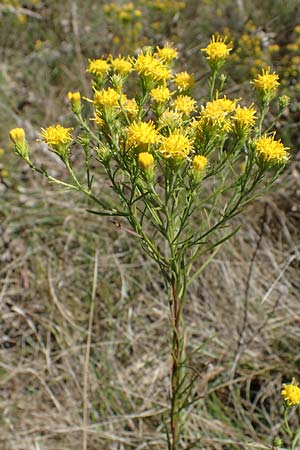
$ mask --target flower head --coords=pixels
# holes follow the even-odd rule
[[[190,96],[184,95],[179,95],[174,101],[173,105],[176,111],[188,116],[192,112],[196,110],[196,101],[192,98]]]
[[[159,103],[165,103],[170,99],[171,95],[171,94],[168,88],[164,86],[159,86],[159,87],[152,89],[150,93],[151,98],[155,101]]]
[[[193,141],[185,135],[183,134],[181,129],[175,129],[169,136],[161,138],[161,144],[159,148],[158,147],[158,152],[162,154],[166,158],[171,158],[177,160],[181,160],[187,157],[190,153],[192,149],[193,145]]]
[[[176,111],[166,109],[162,114],[159,119],[159,124],[161,128],[167,127],[171,129],[172,130],[179,127],[182,123],[182,115]]]
[[[128,127],[126,145],[127,149],[131,147],[142,148],[148,148],[152,144],[156,144],[159,140],[159,136],[157,131],[152,121],[146,122],[138,121],[140,122],[134,122]]]
[[[292,383],[288,384],[282,384],[282,388],[281,395],[288,405],[289,406],[291,406],[300,405],[300,389],[297,382],[296,384],[294,379],[293,378]]]
[[[273,164],[278,163],[283,163],[288,161],[289,155],[286,147],[282,144],[281,140],[275,140],[275,133],[271,136],[265,135],[255,141],[257,154],[266,162],[273,163]]]
[[[267,93],[273,93],[275,94],[279,85],[279,76],[275,73],[270,73],[270,67],[266,68],[268,69],[262,69],[262,73],[258,75],[256,79],[252,80],[255,87],[258,91],[263,91]]]
[[[70,133],[74,128],[66,128],[58,124],[59,125],[51,126],[45,129],[41,128],[41,135],[45,143],[49,146],[51,150],[58,154],[63,160],[68,156],[71,143],[73,139]]]
[[[165,82],[170,78],[171,74],[170,70],[166,67],[163,61],[150,53],[145,53],[141,52],[138,56],[135,62],[134,67],[138,74],[143,77],[147,78],[152,81],[159,82]]]
[[[100,91],[96,91],[94,95],[94,103],[97,108],[111,108],[117,106],[118,106],[118,102],[120,97],[120,95],[117,91],[112,88],[109,87],[106,91],[106,89],[101,89]]]
[[[177,50],[176,49],[172,47],[167,43],[163,48],[158,48],[157,46],[157,54],[159,58],[168,63],[172,61],[173,59],[177,58],[178,54]]]
[[[48,146],[55,148],[67,145],[72,142],[72,137],[70,133],[73,129],[74,128],[66,128],[58,124],[58,125],[48,127],[47,129],[42,128],[41,137],[42,135],[43,139]]]
[[[90,58],[89,63],[89,65],[86,71],[93,74],[94,75],[101,77],[105,76],[108,72],[110,68],[110,66],[107,60],[101,59],[95,59],[91,60]]]
[[[194,77],[190,74],[188,72],[184,71],[184,72],[177,73],[174,80],[178,90],[181,91],[186,91],[188,90],[194,85],[195,81]]]
[[[128,73],[132,71],[132,63],[123,57],[119,56],[118,58],[112,59],[111,64],[112,67],[115,72],[122,75],[127,75]]]
[[[224,61],[229,56],[230,52],[232,49],[231,43],[227,44],[226,41],[227,41],[227,37],[222,38],[221,36],[217,35],[218,36],[213,35],[211,40],[207,47],[202,49],[201,50],[206,53],[206,58],[213,63],[219,62],[220,61]]]
[[[192,167],[195,172],[202,172],[206,167],[208,163],[208,158],[202,155],[196,155],[193,159],[192,163]]]
[[[254,126],[256,118],[255,113],[256,115],[256,110],[251,106],[247,108],[247,107],[242,108],[239,104],[234,112],[233,119],[235,125],[237,129],[237,130],[246,132],[248,131]]]
[[[137,116],[139,109],[138,105],[135,99],[129,99],[124,93],[121,97],[121,102],[122,106],[128,115],[131,120],[132,120]]]
[[[202,124],[206,124],[210,127],[215,127],[219,128],[223,131],[228,131],[231,129],[230,120],[230,115],[235,109],[236,104],[237,100],[230,100],[225,97],[208,102],[201,112],[200,116],[200,120]]]

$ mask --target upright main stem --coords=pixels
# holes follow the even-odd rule
[[[171,387],[171,408],[170,412],[171,430],[171,437],[170,450],[179,450],[179,444],[181,429],[181,395],[183,376],[183,369],[182,365],[183,361],[183,352],[184,348],[183,344],[184,336],[182,317],[182,298],[179,297],[178,292],[178,284],[176,279],[174,278],[172,282],[171,291],[171,299],[170,303],[172,326],[173,326],[172,347]]]

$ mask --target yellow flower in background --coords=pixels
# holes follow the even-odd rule
[[[268,49],[270,53],[278,53],[280,50],[280,46],[277,44],[272,44],[268,46]]]
[[[279,76],[274,72],[275,73],[270,73],[270,67],[266,68],[268,69],[262,69],[262,73],[258,75],[256,79],[255,78],[252,82],[257,90],[262,91],[275,93],[280,83],[279,82]]]
[[[282,388],[281,395],[286,403],[289,405],[287,406],[293,406],[300,405],[300,387],[299,389],[298,383],[295,383],[295,379],[293,379],[291,384],[282,384]]]
[[[159,141],[159,136],[157,131],[152,121],[146,122],[138,121],[140,122],[134,122],[129,126],[127,131],[126,148],[135,147],[147,147],[153,144],[157,144]]]
[[[2,157],[4,155],[5,151],[3,148],[0,148],[0,157]]]
[[[119,57],[111,60],[111,64],[112,68],[115,72],[119,74],[126,75],[132,71],[132,63],[125,58],[120,56]]]
[[[70,133],[73,129],[74,128],[66,128],[58,124],[59,125],[51,126],[45,129],[43,127],[41,130],[41,135],[46,144],[51,147],[56,148],[60,147],[61,146],[65,146],[71,143],[73,139]]]
[[[138,164],[140,168],[146,171],[153,168],[154,164],[154,158],[152,154],[148,152],[140,152],[138,155]]]
[[[94,75],[102,77],[107,74],[110,68],[110,66],[106,59],[94,59],[93,60],[89,60],[89,65],[86,71],[93,74]]]
[[[183,72],[181,72],[176,75],[174,81],[179,91],[186,91],[190,89],[195,84],[195,80],[193,76],[187,72],[185,71]]]
[[[225,60],[229,55],[232,48],[231,43],[227,44],[226,45],[227,37],[222,38],[221,36],[217,35],[218,36],[213,35],[211,40],[207,47],[202,49],[201,50],[206,53],[206,58],[212,62],[216,62],[221,60]]]
[[[157,47],[157,54],[159,58],[168,63],[170,63],[172,60],[177,58],[178,54],[177,50],[169,45],[168,43],[162,48]]]
[[[10,129],[9,135],[14,144],[23,144],[24,141],[25,143],[25,132],[23,128],[15,128],[11,130]]]
[[[24,14],[18,14],[17,17],[19,23],[23,25],[24,24],[27,22],[27,16]]]
[[[203,172],[206,167],[208,163],[208,158],[202,155],[196,155],[193,159],[192,163],[192,167],[195,172]]]
[[[135,62],[134,67],[138,74],[151,80],[159,82],[165,82],[171,77],[171,73],[169,69],[165,66],[162,60],[155,58],[151,53],[143,54],[145,53],[140,53],[137,58]]]
[[[289,158],[289,154],[286,150],[288,149],[282,144],[281,140],[275,140],[275,133],[271,136],[265,135],[255,141],[256,149],[257,154],[262,157],[264,161],[272,163],[280,163],[287,162]]]
[[[173,104],[173,108],[174,107],[176,111],[184,114],[188,116],[192,112],[196,110],[196,101],[192,98],[190,96],[184,95],[180,95],[174,100]]]
[[[161,138],[161,143],[159,149],[158,147],[158,152],[162,154],[166,158],[171,158],[176,160],[180,160],[185,158],[191,153],[193,146],[193,140],[189,138],[183,134],[181,129],[175,129],[169,136]]]
[[[152,89],[150,93],[151,98],[155,101],[159,103],[164,103],[168,101],[170,99],[171,95],[170,91],[167,87],[163,86],[160,86],[160,87]]]
[[[235,110],[233,117],[233,120],[236,126],[241,129],[246,131],[253,127],[255,123],[257,117],[255,116],[256,112],[256,110],[251,106],[247,108],[248,107],[244,107],[242,108],[239,104]]]
[[[98,108],[111,108],[117,106],[118,106],[118,102],[120,97],[120,95],[117,91],[112,88],[109,87],[108,89],[101,89],[100,91],[96,91],[94,95],[94,102],[93,100],[94,105]]]

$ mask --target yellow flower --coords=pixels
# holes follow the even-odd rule
[[[216,62],[221,60],[225,60],[229,55],[229,54],[232,49],[231,44],[226,44],[227,37],[222,38],[221,36],[217,35],[218,36],[213,35],[211,40],[207,47],[202,49],[201,50],[206,53],[206,57],[207,59],[213,61],[211,62]]]
[[[140,152],[138,155],[138,164],[140,168],[146,171],[153,168],[154,164],[154,158],[152,154],[148,152]]]
[[[89,65],[86,71],[95,75],[98,76],[102,77],[107,74],[110,68],[109,64],[106,60],[102,59],[95,59],[93,60],[89,60]]]
[[[48,127],[48,128],[44,129],[42,128],[41,136],[42,136],[46,144],[51,147],[55,149],[57,149],[62,146],[66,146],[72,142],[72,138],[70,132],[74,129],[72,128],[65,128],[58,124],[58,125]]]
[[[280,50],[280,46],[277,44],[273,44],[269,45],[268,49],[270,53],[278,53]]]
[[[286,46],[287,50],[291,52],[297,52],[299,50],[299,46],[298,44],[294,42],[295,43],[291,43]]]
[[[228,99],[224,96],[223,98],[218,99],[208,102],[204,108],[201,113],[201,117],[212,122],[213,124],[217,124],[219,125],[223,124],[228,115],[234,111],[237,100],[232,100]]]
[[[0,157],[2,157],[4,155],[5,151],[3,148],[0,148]]]
[[[19,14],[18,13],[17,18],[20,24],[22,24],[22,25],[26,23],[27,21],[27,16],[24,14]]]
[[[134,147],[148,147],[152,144],[156,144],[159,140],[159,136],[157,131],[152,121],[146,122],[138,121],[140,122],[133,122],[128,128],[127,133],[126,148],[128,149],[133,146]]]
[[[121,97],[121,104],[123,108],[127,113],[130,119],[134,119],[137,115],[139,111],[139,108],[137,103],[135,99],[129,99],[124,93]]]
[[[188,116],[189,114],[190,116],[191,112],[196,110],[196,101],[189,96],[185,95],[179,95],[174,101],[173,105],[175,109],[175,110]]]
[[[28,144],[25,137],[25,132],[23,128],[15,128],[11,130],[10,130],[9,134],[11,139],[15,145],[15,149],[16,153],[28,162],[29,160],[29,149]]]
[[[81,96],[80,92],[68,92],[68,98],[70,102],[70,103],[74,104],[72,103],[80,102],[81,98]]]
[[[175,77],[175,83],[179,91],[186,91],[192,87],[194,85],[195,81],[194,77],[187,72],[185,71],[178,73]]]
[[[9,135],[14,144],[23,144],[25,141],[25,132],[23,128],[15,128],[11,130],[10,129]]]
[[[245,131],[249,130],[255,123],[256,117],[255,115],[256,111],[252,106],[243,108],[238,105],[233,116],[233,120],[236,126],[241,129]]]
[[[119,56],[118,58],[112,59],[111,64],[112,67],[115,72],[119,74],[126,75],[132,70],[132,63],[123,57]]]
[[[258,91],[264,91],[270,93],[275,93],[279,85],[279,76],[275,73],[270,73],[270,68],[269,66],[266,70],[262,68],[262,74],[259,74],[256,79],[252,80],[255,87]]]
[[[7,178],[9,175],[9,173],[7,169],[2,169],[0,172],[1,177],[3,178]]]
[[[177,128],[181,125],[182,121],[182,115],[177,112],[168,109],[164,111],[159,119],[159,124],[161,128],[166,127],[170,128],[171,129]]]
[[[193,160],[192,163],[192,167],[195,172],[203,172],[206,167],[208,163],[208,159],[205,156],[201,155],[196,155]]]
[[[96,91],[94,95],[94,100],[93,102],[97,108],[111,108],[117,106],[118,106],[118,102],[120,97],[120,95],[117,91],[112,88],[109,87],[106,91],[106,89],[101,89],[100,91]]]
[[[89,120],[94,121],[97,126],[100,127],[104,126],[105,122],[104,121],[99,114],[95,113],[94,112],[94,117]]]
[[[272,163],[278,163],[287,162],[289,158],[289,155],[281,141],[282,140],[274,140],[275,133],[271,136],[265,135],[255,141],[256,147],[256,151],[258,155],[262,157],[264,161]]]
[[[134,67],[138,74],[143,77],[148,78],[151,80],[159,82],[165,82],[170,78],[171,74],[170,70],[165,66],[162,60],[155,58],[151,53],[143,54],[145,53],[140,53],[137,58],[135,62]]]
[[[293,379],[291,384],[282,384],[282,388],[281,395],[286,402],[290,406],[300,405],[300,389],[297,382],[296,384],[294,379]]]
[[[159,148],[158,147],[158,152],[162,154],[166,158],[171,158],[177,160],[181,160],[187,157],[190,153],[192,149],[193,145],[193,140],[189,138],[183,134],[181,129],[175,129],[169,136],[161,138],[161,144]]]
[[[151,90],[150,95],[153,100],[159,103],[164,103],[168,101],[170,99],[171,95],[171,94],[168,88],[164,86],[160,86]]]
[[[157,46],[157,55],[164,61],[168,63],[172,61],[173,59],[177,58],[178,54],[177,50],[173,48],[167,43],[163,48],[158,48]]]

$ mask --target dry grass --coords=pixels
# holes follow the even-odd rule
[[[170,340],[166,293],[156,267],[141,255],[136,239],[108,221],[86,213],[87,204],[75,194],[61,192],[37,178],[14,157],[6,157],[4,161],[12,175],[0,186],[0,384],[1,450],[84,450],[86,436],[88,450],[118,450],[143,449],[166,450],[163,417],[168,407]],[[298,155],[268,196],[254,203],[239,219],[242,230],[220,250],[202,276],[191,284],[186,306],[186,321],[189,338],[188,352],[194,352],[191,363],[200,375],[193,392],[200,400],[185,411],[189,418],[184,441],[189,442],[201,436],[197,449],[214,450],[240,450],[259,447],[262,443],[270,446],[282,423],[282,406],[279,395],[281,381],[299,378],[300,256],[300,164]],[[39,54],[32,50],[23,60],[11,35],[2,47],[4,69],[1,77],[4,87],[0,97],[1,129],[17,124],[24,125],[34,140],[37,122],[48,123],[66,116],[61,106],[68,87],[60,81],[65,77],[75,86],[85,85],[80,60],[93,53],[96,45],[96,31],[103,18],[92,21],[93,12],[86,3],[84,17],[92,22],[89,42],[80,34],[84,28],[76,25],[78,11],[50,5],[45,24],[53,23],[48,32],[48,52]],[[24,61],[42,69],[36,73],[38,88],[33,84],[33,73],[23,72]],[[60,29],[54,13],[72,27]],[[26,98],[29,91],[29,105],[20,106],[20,92]],[[51,171],[62,171],[56,162],[50,160]],[[36,39],[35,25],[31,24],[30,37]],[[15,70],[8,64],[17,53]],[[58,71],[51,71],[44,61],[52,55],[49,65]],[[72,66],[63,63],[75,56]],[[34,155],[45,161],[44,152]],[[62,35],[64,44],[58,47],[57,42]],[[74,45],[69,53],[67,44],[71,41]],[[197,10],[195,3],[186,14]],[[93,274],[97,260],[97,277]]]

